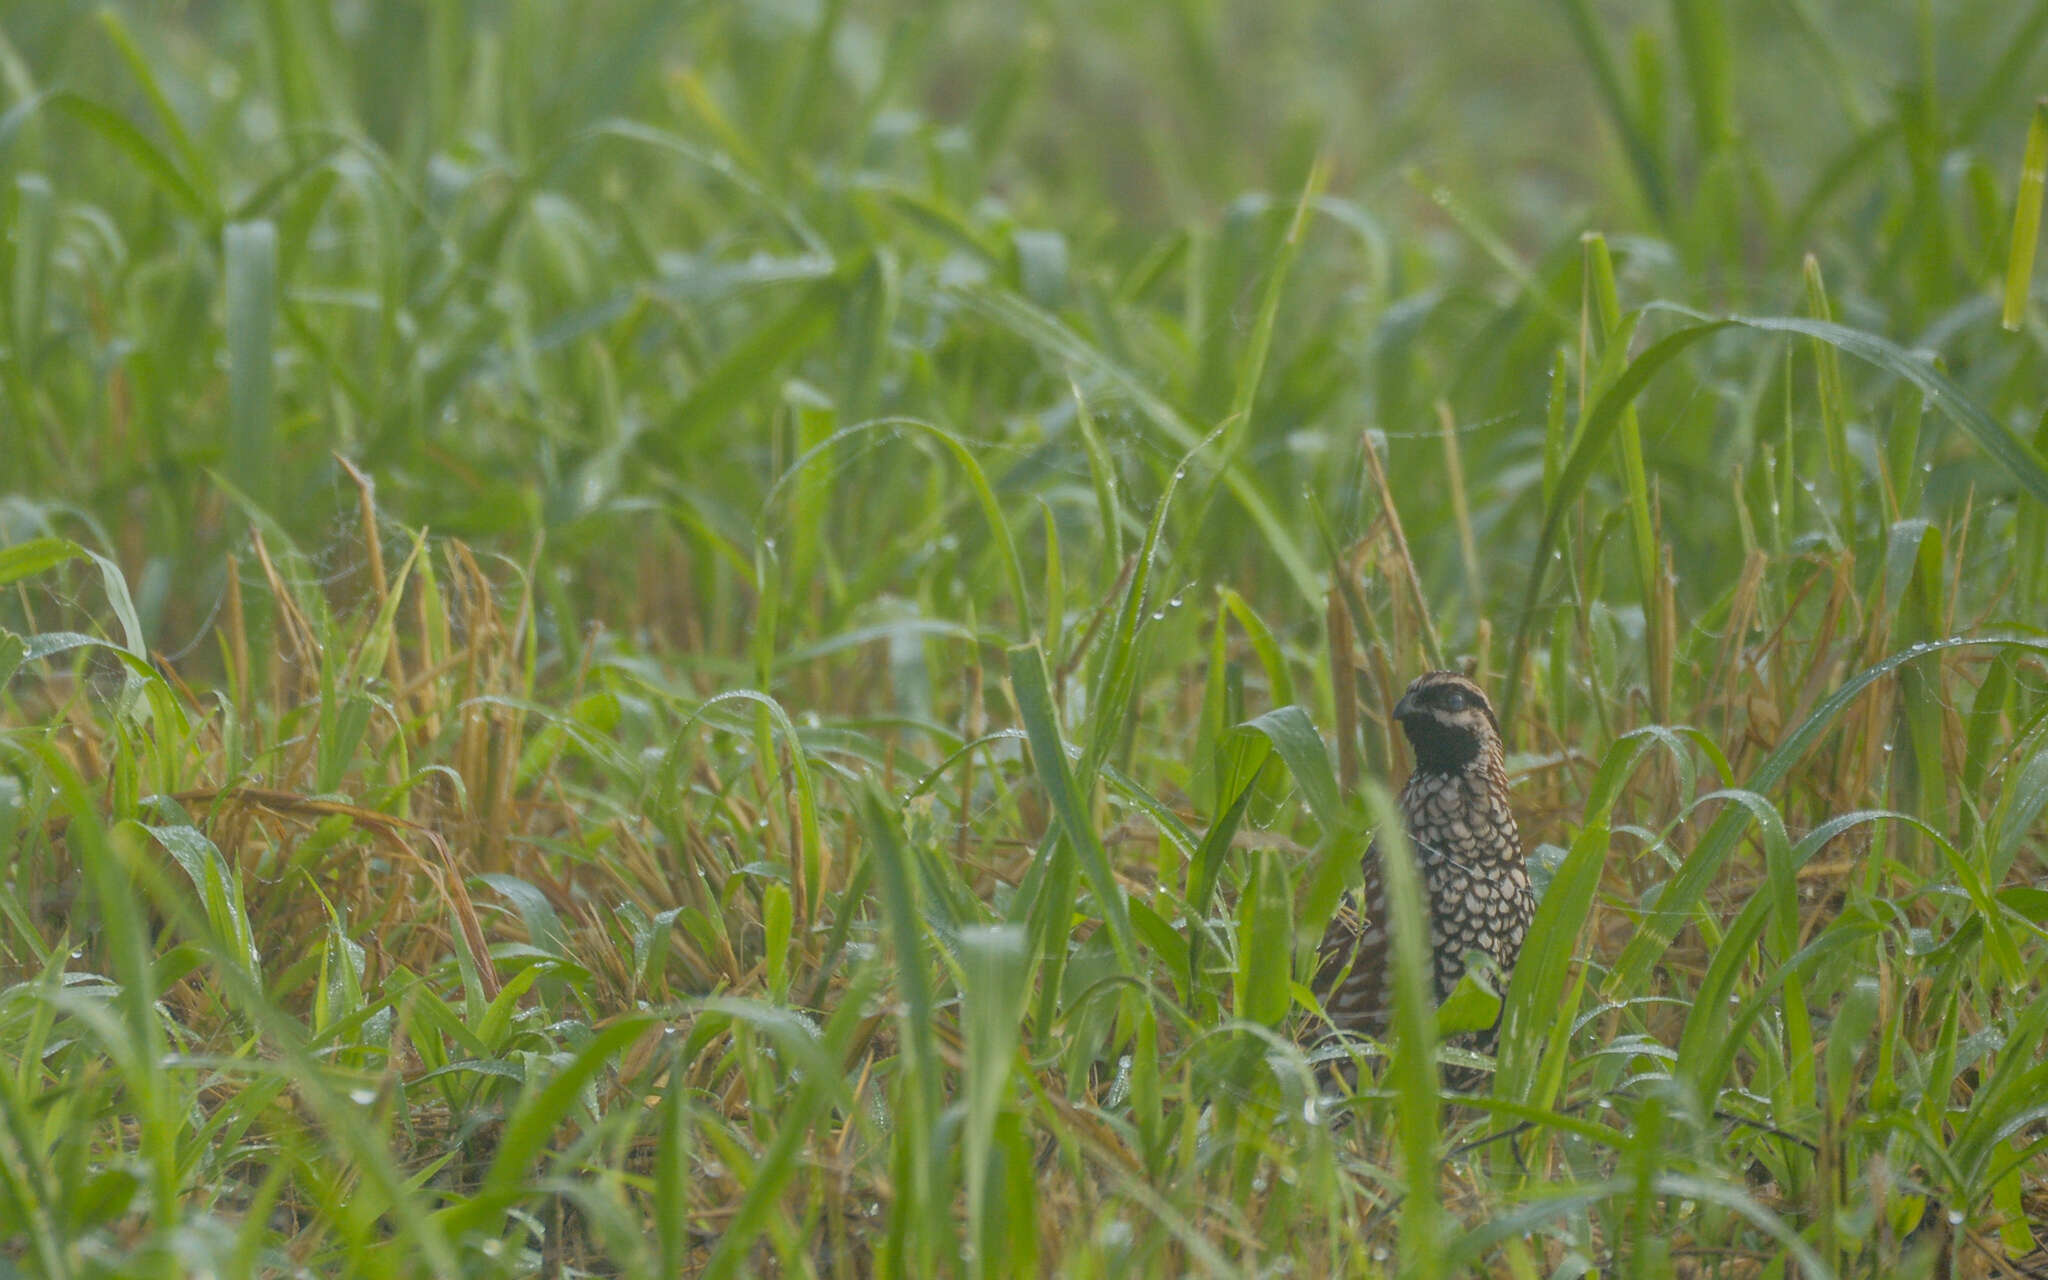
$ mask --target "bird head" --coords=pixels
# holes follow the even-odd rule
[[[1415,679],[1393,709],[1415,751],[1417,770],[1446,773],[1460,771],[1476,759],[1488,743],[1500,743],[1500,726],[1485,695],[1475,683],[1452,671],[1431,671]]]

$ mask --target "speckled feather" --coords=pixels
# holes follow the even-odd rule
[[[1418,761],[1400,796],[1400,811],[1422,878],[1429,915],[1429,945],[1437,1001],[1447,999],[1466,970],[1465,955],[1480,951],[1495,962],[1504,981],[1516,961],[1536,905],[1508,798],[1501,737],[1492,709],[1476,685],[1453,672],[1430,672],[1414,681],[1396,708]],[[1341,906],[1322,939],[1314,986],[1333,1024],[1341,1031],[1384,1036],[1392,1013],[1392,992],[1385,888],[1376,841],[1365,853],[1363,890]],[[1497,1029],[1453,1038],[1452,1043],[1491,1053]]]

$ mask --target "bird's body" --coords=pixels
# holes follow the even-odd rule
[[[1501,734],[1490,705],[1476,684],[1452,672],[1437,671],[1418,677],[1400,700],[1395,713],[1415,751],[1416,765],[1400,796],[1400,812],[1424,890],[1435,999],[1446,1000],[1467,970],[1467,955],[1476,951],[1491,959],[1503,980],[1516,962],[1536,905],[1508,798]],[[1393,995],[1388,910],[1382,866],[1376,843],[1364,854],[1364,888],[1354,901],[1346,901],[1328,927],[1320,948],[1314,986],[1335,1029],[1383,1037],[1390,1022]],[[1452,1039],[1460,1046],[1491,1052],[1496,1028]]]

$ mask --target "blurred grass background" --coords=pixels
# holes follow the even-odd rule
[[[2048,3],[1301,4],[319,3],[18,5],[0,16],[5,315],[0,350],[0,1047],[0,1251],[27,1274],[1092,1274],[1935,1275],[2039,1264],[2048,942],[2048,445],[2034,260]],[[1501,704],[1545,908],[1512,984],[1492,1096],[1440,1110],[1422,1019],[1384,1079],[1316,1114],[1298,974],[1406,762],[1386,711],[1413,673],[1467,665]]]

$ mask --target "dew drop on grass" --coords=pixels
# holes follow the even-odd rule
[[[1894,744],[1890,742],[1886,742],[1882,744],[1882,751],[1888,754],[1894,752]]]
[[[1165,617],[1164,611],[1160,610],[1154,610],[1151,615],[1152,621],[1163,621]]]
[[[375,1090],[367,1088],[358,1088],[350,1091],[348,1096],[352,1102],[362,1106],[368,1106],[374,1103],[378,1097]]]
[[[1169,599],[1167,607],[1176,609],[1182,607],[1184,601],[1182,595],[1176,594]]]

